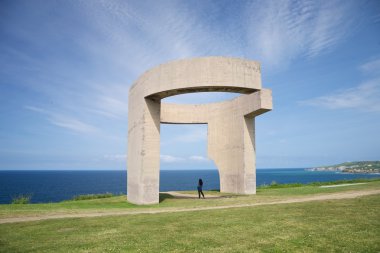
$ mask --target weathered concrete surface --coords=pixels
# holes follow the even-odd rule
[[[261,76],[259,63],[242,59],[221,57],[206,57],[172,62],[161,65],[146,72],[131,87],[129,95],[128,144],[128,201],[137,204],[149,204],[158,203],[159,199],[160,131],[160,123],[198,123],[208,124],[208,155],[215,163],[219,171],[221,192],[252,194],[256,192],[254,117],[272,109],[272,103],[271,90],[261,89]],[[218,103],[194,105],[161,104],[161,99],[169,96],[198,91],[219,91],[238,92],[244,94],[234,99]]]

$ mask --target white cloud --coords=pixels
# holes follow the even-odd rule
[[[374,79],[364,83],[356,87],[338,91],[332,94],[319,97],[315,98],[309,100],[301,101],[301,104],[309,105],[314,106],[321,107],[329,109],[357,109],[367,111],[380,112],[380,78]]]
[[[191,156],[190,155],[189,160],[200,162],[206,162],[211,161],[207,158],[202,156],[196,155],[192,155],[194,156]]]
[[[185,161],[185,159],[184,158],[168,155],[160,155],[160,160],[165,163],[173,163]]]

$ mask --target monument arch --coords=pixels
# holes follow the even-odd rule
[[[271,90],[262,88],[260,64],[254,61],[235,58],[221,57],[203,57],[198,58],[175,61],[160,65],[144,73],[131,87],[129,93],[128,124],[128,183],[128,201],[137,204],[153,204],[159,202],[160,133],[160,124],[170,123],[181,124],[208,124],[208,155],[214,162],[219,171],[221,192],[227,192],[245,194],[256,194],[255,141],[254,118],[259,115],[272,109],[272,101]],[[243,95],[227,101],[205,104],[179,104],[161,103],[162,98],[180,94],[206,91],[238,92]]]

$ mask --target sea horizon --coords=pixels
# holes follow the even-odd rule
[[[116,194],[127,194],[127,178],[128,174],[127,170],[0,170],[0,204],[8,204],[16,197],[22,195],[31,195],[31,203],[39,203],[58,202],[71,199],[77,195],[109,193]],[[353,174],[331,171],[309,171],[304,168],[258,168],[256,171],[256,186],[272,184],[270,183],[274,182],[282,184],[287,183],[297,183],[326,182],[340,180],[348,180],[362,178],[378,178],[380,175],[370,174]],[[203,178],[205,190],[220,190],[219,174],[217,169],[199,169],[197,170],[160,170],[160,178],[159,187],[161,192],[168,191],[174,191],[195,190],[199,178]]]
[[[128,169],[0,169],[0,171],[128,171]],[[160,169],[160,171],[200,171],[207,170],[218,171],[218,169]],[[295,167],[297,168],[289,167],[279,167],[277,168],[256,168],[256,170],[267,170],[286,169],[305,169],[314,168],[312,167]]]

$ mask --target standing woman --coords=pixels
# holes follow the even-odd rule
[[[203,190],[202,192],[203,183],[202,179],[199,179],[198,186],[197,186],[199,199],[202,194],[203,198],[205,198],[204,195]]]

